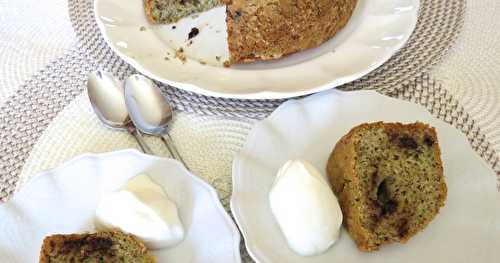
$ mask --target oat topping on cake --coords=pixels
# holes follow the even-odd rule
[[[230,64],[263,60],[277,59],[292,53],[318,46],[331,38],[346,25],[351,16],[358,0],[264,0],[226,0],[227,5],[227,15],[226,19],[228,30],[228,43],[231,56]]]

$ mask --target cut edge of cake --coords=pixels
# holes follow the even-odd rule
[[[100,259],[104,262],[110,262],[111,258],[120,257],[114,253],[122,253],[122,258],[116,261],[111,262],[123,262],[124,258],[130,260],[125,262],[136,262],[155,263],[156,259],[139,239],[132,235],[117,231],[101,231],[94,233],[70,234],[56,234],[48,236],[44,238],[40,252],[39,263],[46,263],[68,262],[72,259],[76,262],[81,262],[86,259],[100,256]],[[141,259],[139,262],[137,256]]]
[[[143,0],[143,4],[148,21],[154,24],[168,24],[177,22],[181,19],[185,17],[209,10],[219,6],[222,6],[223,4],[222,0],[151,0]],[[164,8],[158,7],[160,5],[166,5],[162,7]]]

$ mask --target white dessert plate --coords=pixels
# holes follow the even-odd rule
[[[325,262],[378,262],[382,263],[419,262],[486,262],[491,263],[500,261],[500,195],[495,174],[470,146],[465,136],[451,126],[431,116],[423,107],[384,96],[372,91],[344,92],[333,90],[320,94],[314,95],[303,100],[291,100],[280,107],[268,118],[258,123],[250,133],[242,151],[236,157],[233,164],[233,193],[231,201],[231,210],[245,239],[246,246],[251,256],[258,262],[312,262],[316,263]],[[393,244],[383,247],[379,251],[370,253],[360,252],[346,231],[342,230],[340,240],[322,255],[310,257],[301,257],[294,253],[288,246],[270,210],[268,196],[277,171],[289,159],[304,159],[311,162],[326,176],[325,167],[330,153],[337,141],[353,127],[362,123],[376,121],[399,122],[408,123],[418,121],[428,123],[437,129],[444,167],[444,174],[448,189],[448,195],[445,205],[428,227],[404,244]]]
[[[42,241],[45,236],[58,233],[77,233],[94,230],[94,215],[96,206],[103,194],[120,188],[132,177],[142,172],[147,173],[154,181],[162,186],[170,198],[177,204],[180,216],[186,231],[185,239],[175,247],[152,251],[158,262],[221,262],[236,263],[241,262],[239,250],[240,235],[236,227],[222,206],[214,189],[204,181],[191,174],[177,161],[145,155],[133,149],[103,154],[84,154],[69,161],[55,169],[38,175],[28,183],[6,203],[0,206],[0,262],[37,262]]]
[[[283,98],[309,94],[338,86],[362,77],[384,63],[406,43],[414,29],[418,18],[419,0],[359,0],[353,15],[346,27],[333,38],[319,47],[298,53],[276,61],[252,63],[225,68],[221,65],[228,57],[225,7],[216,8],[200,14],[185,18],[174,24],[164,25],[153,25],[148,22],[143,7],[143,0],[95,0],[95,14],[98,25],[106,42],[119,56],[142,73],[161,82],[186,90],[212,96],[252,99],[262,99]],[[175,57],[176,50],[182,48],[186,59],[185,63]],[[199,34],[191,40],[187,38],[193,27],[199,29]]]

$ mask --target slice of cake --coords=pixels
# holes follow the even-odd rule
[[[339,200],[344,218],[344,224],[360,250],[367,251],[377,250],[382,245],[394,242],[404,243],[429,224],[444,204],[447,193],[437,136],[434,128],[419,122],[413,124],[389,123],[378,122],[369,124],[363,124],[354,128],[337,143],[328,161],[327,168],[327,173],[333,189]]]
[[[133,236],[117,231],[105,231],[91,234],[80,234],[54,235],[46,237],[43,242],[40,254],[40,263],[56,263],[79,262],[134,263],[155,263],[155,259],[141,242]]]

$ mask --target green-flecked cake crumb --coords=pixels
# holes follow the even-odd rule
[[[40,255],[39,263],[65,263],[70,262],[93,263],[149,263],[155,263],[156,259],[154,257],[138,239],[130,235],[115,231],[107,231],[90,234],[81,234],[55,235],[49,236],[44,239]]]
[[[175,22],[187,16],[197,13],[201,12],[206,11],[215,7],[222,5],[222,1],[218,0],[150,0],[150,17],[154,22],[162,24],[166,24]]]
[[[351,130],[336,146],[329,160],[327,169],[332,187],[335,193],[339,198],[348,230],[360,249],[364,251],[378,250],[380,246],[393,242],[405,242],[419,231],[426,227],[435,216],[443,205],[447,194],[447,190],[443,175],[439,146],[435,129],[422,123],[418,123],[404,125],[399,123],[380,123],[364,124]]]

